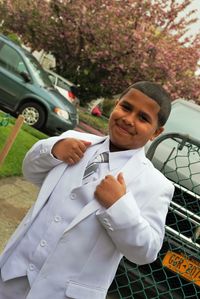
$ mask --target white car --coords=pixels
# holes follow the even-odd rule
[[[76,96],[73,91],[76,87],[73,83],[66,79],[54,72],[46,69],[48,76],[54,86],[65,98],[76,106],[80,105],[80,101]]]

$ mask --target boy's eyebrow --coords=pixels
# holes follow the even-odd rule
[[[131,107],[133,107],[133,104],[128,101],[127,101],[124,99],[120,101],[122,104],[125,104]]]
[[[141,110],[140,113],[141,114],[145,117],[150,121],[152,121],[152,118],[150,114],[143,110]],[[124,100],[121,101],[121,103],[126,105],[131,108],[132,106],[134,109],[134,105],[128,101],[124,99]]]
[[[152,121],[152,119],[151,115],[150,115],[147,113],[143,111],[139,112],[149,121]]]

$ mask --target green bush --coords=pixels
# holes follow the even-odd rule
[[[2,31],[1,29],[0,34],[2,34],[6,36],[14,42],[20,46],[21,46],[21,40],[19,36],[17,34],[6,29],[3,30]]]
[[[108,118],[109,118],[112,111],[114,107],[116,100],[112,99],[104,99],[102,106],[102,114]]]
[[[14,42],[20,46],[21,46],[21,42],[20,37],[16,34],[12,32],[13,33],[10,33],[7,35],[8,37],[9,38]]]
[[[80,121],[81,121],[100,131],[105,134],[107,134],[108,130],[108,119],[107,119],[103,117],[98,117],[91,115],[91,113],[85,111],[79,110],[79,117]]]

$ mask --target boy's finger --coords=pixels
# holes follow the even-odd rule
[[[90,146],[91,144],[91,142],[83,140],[81,140],[84,144],[86,146]]]
[[[118,182],[123,185],[125,185],[125,181],[122,173],[120,172],[117,177]]]
[[[84,152],[85,152],[87,148],[91,145],[91,142],[86,141],[82,140],[80,140],[79,147],[83,153]]]

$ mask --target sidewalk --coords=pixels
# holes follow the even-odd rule
[[[91,126],[81,121],[80,122],[77,128],[75,129],[78,131],[82,132],[86,132],[100,136],[104,136],[104,134],[100,131],[91,127]]]
[[[38,188],[21,177],[9,177],[0,179],[0,252],[1,252],[7,241],[12,233],[16,228],[22,219],[34,202],[36,198],[38,192]]]

